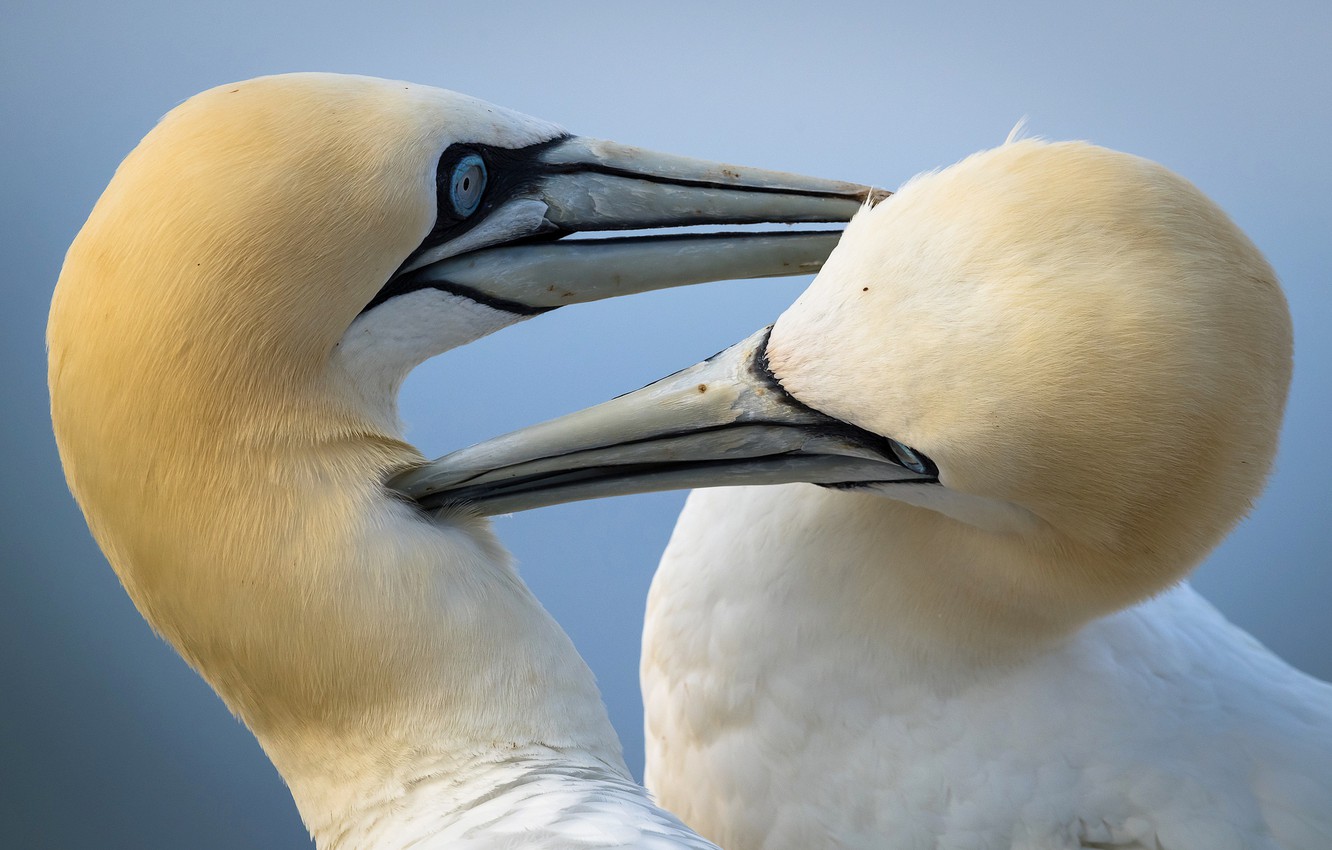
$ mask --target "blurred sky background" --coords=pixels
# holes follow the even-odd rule
[[[1228,616],[1305,671],[1332,679],[1332,456],[1326,439],[1332,407],[1332,155],[1332,4],[1322,1],[1251,4],[1206,2],[1026,3],[565,3],[176,2],[60,3],[6,0],[0,24],[0,254],[3,258],[3,476],[0,510],[0,846],[19,848],[297,848],[310,846],[287,791],[249,733],[138,616],[89,536],[61,476],[48,419],[43,337],[48,302],[65,250],[117,165],[160,115],[196,91],[253,75],[298,70],[356,72],[453,88],[560,123],[572,131],[676,153],[895,187],[913,174],[999,143],[1024,115],[1032,135],[1086,139],[1158,160],[1196,182],[1231,214],[1265,252],[1284,281],[1296,323],[1296,373],[1276,475],[1254,514],[1198,572],[1195,582]],[[417,371],[405,389],[403,412],[413,439],[431,455],[630,390],[716,351],[774,319],[808,282],[794,279],[670,291],[559,311],[442,357]],[[642,771],[637,661],[645,591],[684,495],[660,494],[545,509],[496,522],[531,585],[572,635],[599,678],[631,766]]]

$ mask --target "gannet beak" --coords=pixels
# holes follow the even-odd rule
[[[592,239],[565,239],[573,234],[721,225],[789,224],[848,221],[866,200],[887,196],[861,185],[701,161],[580,137],[564,137],[524,149],[508,150],[471,146],[492,176],[485,201],[469,219],[428,238],[364,310],[407,292],[428,287],[453,292],[510,312],[534,314],[568,304],[712,280],[768,277],[815,273],[835,246],[841,231],[731,232],[613,235]]]
[[[705,361],[612,401],[472,446],[395,477],[388,485],[430,508],[463,502],[485,515],[507,513],[554,504],[617,495],[699,487],[806,482],[835,486],[860,487],[883,483],[938,482],[938,471],[927,458],[888,438],[864,430],[806,407],[787,393],[767,369],[768,328]]]

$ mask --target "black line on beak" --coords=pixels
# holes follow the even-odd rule
[[[487,307],[520,316],[535,316],[557,309],[557,306],[532,306],[519,302],[496,297],[471,287],[454,283],[444,280],[424,280],[415,275],[396,277],[386,284],[362,310],[363,314],[388,301],[395,297],[417,291],[431,289],[466,298]]]
[[[804,197],[848,200],[855,198],[864,203],[865,197],[860,193],[849,195],[840,192],[750,185],[676,177],[634,171],[597,162],[544,163],[545,174],[557,174],[596,173],[653,183],[695,188],[703,188],[759,194],[774,194]]]

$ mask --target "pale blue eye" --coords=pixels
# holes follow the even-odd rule
[[[465,218],[473,214],[479,207],[487,180],[487,174],[484,162],[480,156],[475,154],[467,154],[459,159],[452,169],[449,188],[449,197],[455,213],[459,216]]]
[[[909,447],[895,440],[890,440],[890,445],[897,459],[903,466],[912,471],[921,474],[930,474],[929,466],[922,456]]]

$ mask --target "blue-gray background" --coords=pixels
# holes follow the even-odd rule
[[[1269,257],[1284,281],[1295,318],[1297,367],[1277,473],[1255,513],[1197,574],[1197,584],[1222,610],[1294,664],[1332,679],[1332,513],[1328,492],[1332,461],[1325,437],[1332,408],[1332,301],[1327,282],[1332,255],[1332,3],[1255,4],[1130,2],[945,4],[721,2],[505,4],[232,1],[195,7],[180,2],[52,3],[7,0],[0,29],[0,287],[3,292],[0,547],[0,847],[212,848],[309,846],[289,796],[251,737],[135,612],[92,542],[63,483],[49,430],[42,337],[48,299],[66,247],[117,164],[162,113],[197,90],[236,79],[288,70],[333,70],[407,79],[456,89],[562,123],[574,131],[667,151],[890,186],[1000,141],[1023,115],[1036,135],[1087,139],[1159,160],[1195,181],[1233,215]],[[798,280],[714,285],[560,311],[423,366],[406,386],[403,408],[414,439],[431,454],[603,399],[705,356],[771,320],[806,284]],[[526,576],[596,670],[631,764],[641,770],[641,716],[636,671],[643,596],[683,495],[665,494],[549,509],[498,521]]]

